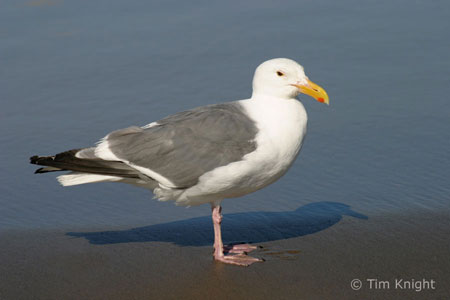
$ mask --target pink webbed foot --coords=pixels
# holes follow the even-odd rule
[[[248,256],[246,253],[254,250],[258,247],[247,244],[235,245],[224,247],[221,236],[221,224],[222,218],[220,205],[216,205],[212,204],[212,218],[214,226],[215,241],[214,244],[214,259],[224,263],[242,266],[248,266],[256,262],[261,262],[264,260]],[[230,253],[234,253],[234,255],[228,254]]]
[[[237,245],[232,245],[224,246],[224,253],[225,253],[246,254],[258,248],[258,246],[256,246],[248,244],[235,244]]]
[[[214,259],[223,263],[231,264],[241,266],[248,266],[256,262],[263,262],[264,260],[246,255],[247,254],[237,254],[235,255],[224,255],[214,256]]]

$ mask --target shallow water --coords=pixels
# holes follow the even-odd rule
[[[177,231],[185,225],[176,221],[202,225],[209,214],[209,206],[188,209],[152,200],[150,192],[126,185],[105,183],[64,188],[59,186],[53,174],[33,175],[35,167],[27,163],[31,155],[44,155],[91,145],[110,131],[132,125],[143,125],[179,111],[202,105],[246,98],[251,95],[251,80],[255,67],[264,60],[275,57],[289,57],[302,63],[310,78],[324,87],[330,96],[331,106],[326,107],[307,97],[301,97],[309,115],[308,137],[297,161],[281,180],[259,192],[237,199],[224,201],[224,214],[230,213],[231,226],[241,227],[236,218],[245,218],[249,225],[278,216],[282,219],[311,203],[335,203],[348,206],[363,217],[445,213],[449,211],[450,140],[448,96],[450,92],[450,29],[448,1],[338,1],[289,1],[284,3],[253,1],[226,3],[167,1],[159,4],[137,1],[45,1],[3,1],[0,13],[0,160],[0,229],[63,228],[137,228],[159,224],[172,224]],[[229,240],[252,235],[269,227],[263,226],[230,236]],[[326,216],[332,223],[336,213],[332,208]],[[195,244],[196,235],[191,240],[183,238],[180,243]],[[264,238],[273,240],[279,238],[268,233]],[[200,244],[210,241],[202,237]]]

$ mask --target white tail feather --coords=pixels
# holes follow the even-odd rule
[[[94,174],[82,173],[73,172],[68,174],[58,176],[57,179],[61,185],[66,186],[70,186],[84,184],[89,183],[100,182],[111,181],[113,182],[123,180],[124,178],[116,176]]]

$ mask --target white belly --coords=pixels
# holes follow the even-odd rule
[[[183,205],[195,205],[226,198],[237,197],[253,192],[264,187],[280,178],[291,166],[300,150],[306,133],[307,115],[302,103],[294,99],[278,99],[268,98],[255,100],[251,99],[241,101],[242,105],[246,108],[248,115],[256,122],[259,132],[256,138],[257,149],[253,152],[246,155],[242,160],[213,170],[200,177],[197,185],[188,189],[177,198],[177,203]]]

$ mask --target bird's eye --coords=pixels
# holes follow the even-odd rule
[[[280,76],[284,76],[284,73],[280,71],[277,71],[277,75]]]

